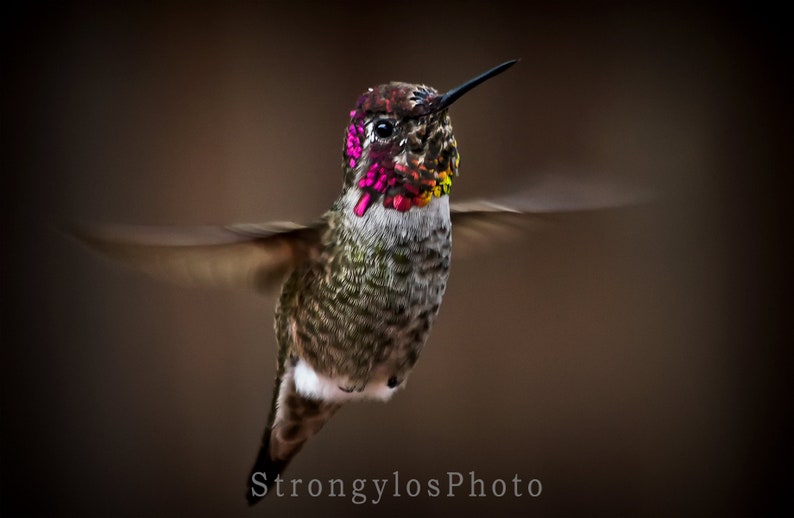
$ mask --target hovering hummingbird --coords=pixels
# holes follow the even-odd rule
[[[513,206],[484,202],[450,205],[449,197],[460,159],[447,108],[467,92],[517,63],[512,59],[443,94],[426,85],[393,82],[368,89],[359,98],[345,132],[342,168],[344,180],[341,194],[322,218],[311,224],[273,223],[175,230],[127,227],[106,227],[76,232],[82,241],[151,274],[197,282],[251,287],[265,292],[283,280],[275,317],[278,352],[277,369],[270,413],[260,449],[248,480],[247,502],[256,504],[303,446],[345,402],[361,400],[389,400],[405,382],[418,359],[438,313],[449,275],[454,225],[456,235],[491,233],[492,229],[511,226],[537,212],[594,208],[586,202],[569,207],[530,206],[525,199]]]

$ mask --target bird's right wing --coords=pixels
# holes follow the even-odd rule
[[[185,284],[240,288],[266,292],[274,288],[286,273],[317,251],[322,225],[305,226],[289,223],[268,223],[184,228],[123,225],[92,225],[72,226],[66,232],[91,248],[127,266],[153,276]]]

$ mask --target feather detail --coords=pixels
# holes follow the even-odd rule
[[[65,232],[93,249],[127,266],[155,277],[190,285],[203,285],[249,289],[266,293],[277,287],[284,276],[298,264],[315,254],[322,229],[321,225],[301,226],[291,223],[271,223],[189,228],[118,225],[84,225],[68,227]]]

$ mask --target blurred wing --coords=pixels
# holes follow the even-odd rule
[[[530,188],[519,193],[492,201],[481,200],[451,204],[450,208],[453,225],[453,245],[456,258],[468,256],[499,242],[508,242],[531,230],[555,220],[555,216],[570,213],[615,209],[646,203],[652,196],[644,190],[621,187],[606,182],[586,181],[561,174],[552,175]]]
[[[90,247],[123,264],[153,276],[185,284],[240,288],[268,292],[289,271],[312,254],[319,247],[321,226],[301,226],[290,223],[270,223],[266,224],[246,224],[217,227],[176,228],[121,225],[97,225],[72,228],[67,232]]]

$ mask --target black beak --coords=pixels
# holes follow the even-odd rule
[[[518,62],[518,60],[511,60],[497,66],[474,78],[469,80],[436,98],[431,107],[431,113],[437,112],[446,108],[469,91],[487,80],[503,72]]]

